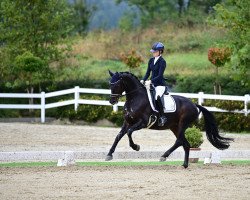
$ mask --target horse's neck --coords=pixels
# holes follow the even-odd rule
[[[138,81],[133,79],[134,78],[128,77],[123,78],[125,79],[124,84],[124,88],[126,93],[131,93],[131,92],[140,88],[140,85]]]
[[[140,82],[136,80],[127,79],[125,85],[126,99],[129,100],[133,99],[140,96],[141,98],[142,93],[145,93],[146,95],[146,91],[145,89]],[[144,91],[145,90],[145,92],[142,92],[140,91]]]

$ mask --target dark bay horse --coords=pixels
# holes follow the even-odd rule
[[[146,89],[144,85],[140,83],[139,79],[132,74],[128,72],[113,73],[109,71],[111,77],[110,84],[111,92],[110,103],[113,105],[117,103],[123,92],[126,92],[126,101],[124,107],[124,122],[120,132],[116,137],[114,142],[106,158],[106,161],[112,160],[113,156],[112,156],[118,143],[125,134],[127,134],[129,139],[129,144],[132,149],[138,151],[140,150],[140,146],[134,143],[132,137],[133,132],[147,127],[151,115],[159,115],[151,108]],[[161,156],[160,161],[165,161],[170,154],[179,147],[183,146],[185,153],[184,163],[183,166],[187,169],[189,157],[190,145],[185,136],[185,131],[198,117],[200,111],[203,114],[205,123],[206,135],[211,144],[215,147],[222,150],[226,149],[230,146],[229,142],[233,139],[220,136],[217,127],[214,116],[205,108],[199,105],[195,104],[187,98],[181,96],[173,95],[173,97],[176,103],[176,111],[172,113],[166,113],[167,123],[161,127],[156,122],[150,129],[160,130],[169,129],[173,132],[176,137],[176,141],[173,146],[169,149]]]

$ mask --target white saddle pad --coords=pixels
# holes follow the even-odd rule
[[[164,95],[164,111],[165,113],[174,112],[176,111],[176,104],[174,98],[170,95]]]
[[[167,113],[175,112],[176,110],[176,103],[174,99],[171,95],[164,95],[164,112]],[[157,86],[156,89],[156,94],[154,98],[156,100],[158,96],[162,96],[165,90],[165,87],[163,86]],[[150,91],[147,88],[147,92],[149,100],[151,107],[154,111],[158,112],[154,106],[154,104],[153,104]]]

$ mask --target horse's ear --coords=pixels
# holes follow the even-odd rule
[[[113,73],[112,73],[109,69],[109,73],[111,77],[115,74]]]

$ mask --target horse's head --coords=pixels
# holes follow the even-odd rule
[[[118,103],[119,97],[121,97],[123,92],[124,92],[124,86],[122,81],[122,77],[120,73],[116,72],[117,73],[112,73],[110,70],[109,73],[111,77],[110,83],[110,87],[111,91],[110,100],[109,102],[113,105],[117,103]]]

